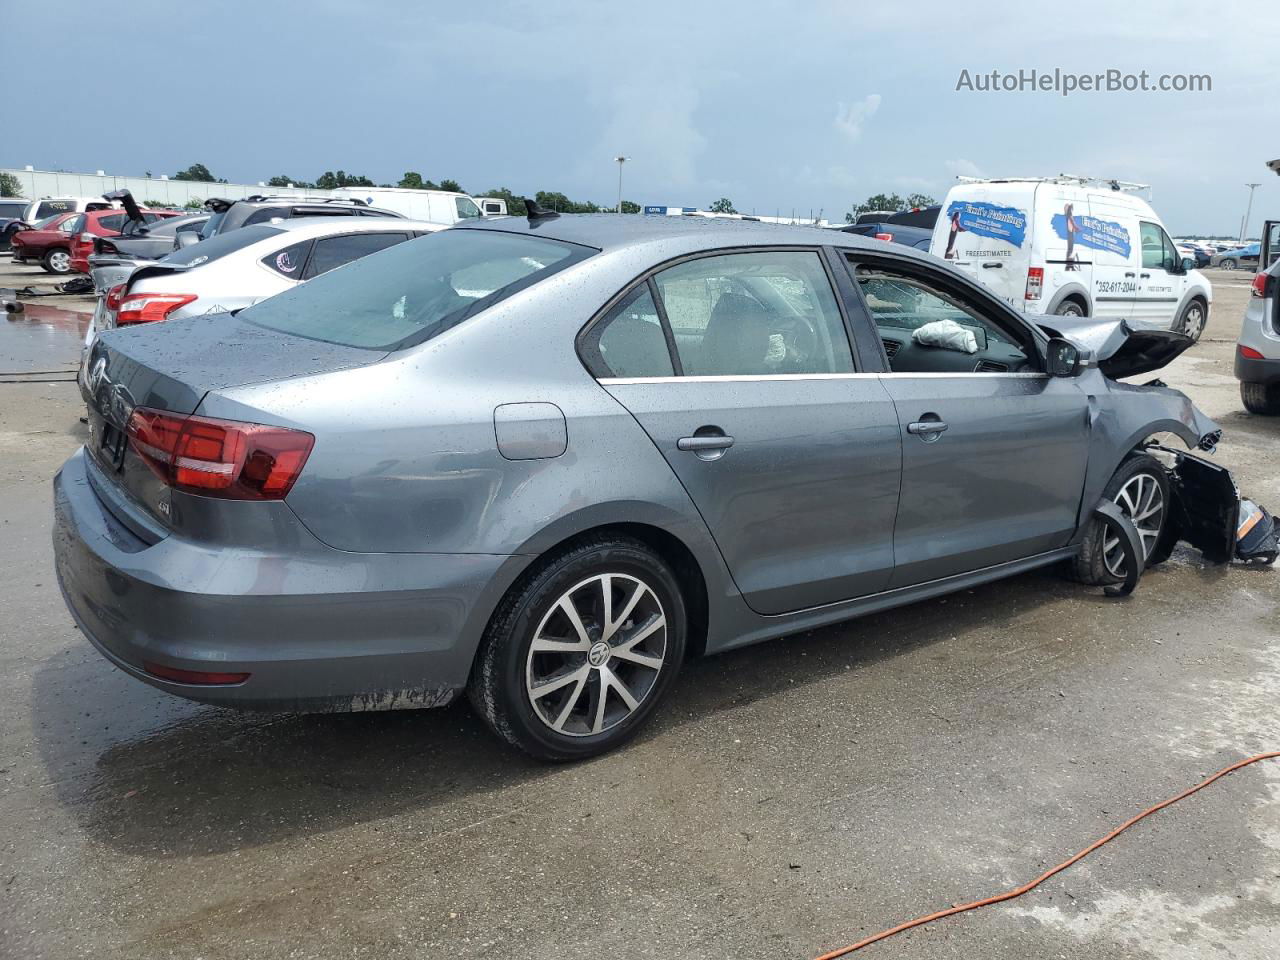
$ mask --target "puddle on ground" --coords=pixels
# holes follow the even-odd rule
[[[69,310],[54,305],[26,303],[24,313],[0,314],[0,377],[10,374],[30,375],[45,371],[73,371],[78,367],[82,345],[91,314]]]

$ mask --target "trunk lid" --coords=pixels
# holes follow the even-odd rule
[[[160,323],[140,328],[107,331],[97,338],[86,356],[79,380],[87,406],[90,435],[86,448],[103,481],[122,491],[156,523],[171,529],[171,491],[127,444],[126,425],[135,407],[143,406],[179,414],[193,414],[208,391],[254,383],[312,375],[375,363],[387,355],[382,352],[339,346],[269,331],[227,315],[212,315]]]
[[[1148,373],[1163,367],[1194,344],[1194,340],[1188,336],[1170,331],[1150,330],[1134,330],[1124,321],[1084,318],[1076,319],[1055,316],[1038,325],[1052,335],[1062,336],[1089,350],[1102,373],[1113,380]]]

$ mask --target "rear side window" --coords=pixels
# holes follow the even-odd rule
[[[26,201],[16,202],[17,203],[0,202],[0,218],[13,219],[21,218],[23,212],[26,206]]]
[[[98,219],[98,223],[99,227],[104,230],[118,232],[122,229],[126,219],[126,215],[122,213],[105,216]]]
[[[816,251],[783,251],[729,254],[687,261],[655,275],[684,375],[734,376],[833,373],[853,372],[854,367],[848,337],[828,278]]]
[[[545,238],[481,230],[449,229],[398,245],[248,308],[237,316],[268,329],[336,344],[381,351],[398,349],[428,340],[516,292],[592,255],[595,249]]]
[[[300,280],[312,242],[308,240],[293,244],[263,257],[260,262],[281,275],[294,280]]]
[[[310,279],[357,259],[405,241],[408,235],[402,233],[362,233],[318,239],[303,279]]]
[[[264,225],[257,225],[227,232],[173,252],[162,258],[162,262],[184,266],[195,266],[213,261],[260,241],[285,232],[277,228]]]
[[[644,284],[633,291],[588,332],[583,348],[588,355],[595,354],[591,366],[605,376],[620,377],[671,377],[674,372],[663,326],[648,285]]]
[[[74,203],[70,201],[60,200],[51,200],[47,201],[42,201],[37,208],[35,215],[35,219],[42,219],[56,214],[68,212],[74,210]]]

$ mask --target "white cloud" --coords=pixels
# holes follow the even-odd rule
[[[960,176],[979,177],[983,176],[982,171],[975,162],[965,158],[955,158],[944,161],[945,168],[954,176]]]
[[[833,122],[834,126],[851,141],[857,140],[861,135],[863,126],[877,112],[882,99],[880,94],[869,94],[861,100],[852,104],[838,103],[836,116]]]

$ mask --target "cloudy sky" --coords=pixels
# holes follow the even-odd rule
[[[626,4],[564,0],[452,3],[230,1],[208,4],[66,2],[13,4],[5,10],[6,46],[42,63],[39,87],[7,88],[0,121],[0,166],[170,173],[199,161],[230,181],[253,183],[279,173],[308,180],[337,168],[393,183],[407,170],[457,179],[472,193],[503,185],[521,194],[544,188],[607,204],[616,199],[617,153],[628,155],[623,194],[637,202],[704,206],[725,195],[742,211],[816,213],[839,219],[851,204],[879,192],[944,194],[955,175],[1047,175],[1065,172],[1150,182],[1155,204],[1174,234],[1237,232],[1251,182],[1260,182],[1253,213],[1280,217],[1280,179],[1263,166],[1280,155],[1280,17],[1265,16],[1260,2],[1030,3],[683,0]],[[960,74],[1054,70],[1211,75],[1211,93],[957,92]]]

